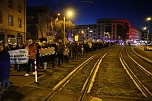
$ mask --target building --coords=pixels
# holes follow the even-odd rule
[[[13,44],[18,43],[16,42],[23,43],[25,41],[26,37],[26,0],[0,0],[0,40],[3,40],[4,43],[8,43]]]
[[[139,42],[142,38],[142,33],[135,28],[136,27],[131,27],[130,32],[128,39],[129,42],[132,43],[137,43],[138,40]]]
[[[75,33],[79,35],[79,41],[84,41],[84,39],[88,39],[94,41],[119,41],[117,42],[121,41],[125,41],[128,40],[129,37],[128,37],[130,33],[131,25],[129,21],[125,19],[121,19],[105,18],[100,18],[102,19],[97,19],[97,20],[96,24],[86,25],[77,25],[75,29]]]
[[[100,39],[99,35],[96,34],[96,24],[91,24],[89,25],[79,25],[75,27],[75,32],[73,33],[76,33],[75,36],[78,35],[79,39],[79,41],[84,41],[82,42],[89,40],[95,41],[96,40]]]
[[[50,26],[51,26],[52,13],[47,6],[36,6],[32,7],[28,7],[27,10],[27,39],[30,39],[31,38],[36,41],[39,39],[47,39],[47,38],[52,36],[53,34],[52,35],[51,30]]]
[[[119,19],[107,18],[103,18],[101,19],[97,19],[97,32],[99,36],[100,34],[100,39],[103,40],[109,40],[118,41],[122,41],[120,40],[125,41],[127,38],[128,40],[128,35],[130,32],[131,25],[129,21],[125,19]]]

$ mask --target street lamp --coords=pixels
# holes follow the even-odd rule
[[[64,25],[64,29],[63,42],[65,46],[66,37],[65,36],[65,24],[66,16],[68,18],[72,18],[74,15],[74,11],[72,9],[68,9],[65,14],[63,18],[64,22],[63,21]]]
[[[74,15],[74,10],[72,9],[67,9],[64,14],[63,19],[63,43],[65,46],[65,39],[66,41],[65,32],[65,26],[66,28],[65,22],[66,18],[72,18]],[[62,14],[59,13],[56,15],[60,16]]]
[[[147,41],[146,39],[148,45],[148,35],[150,34],[149,31],[149,25],[148,23],[147,27],[144,27],[145,31],[147,28]],[[152,20],[152,18],[151,17],[147,17],[146,20],[148,22]]]
[[[143,30],[147,30],[146,39],[147,44],[148,42],[148,37],[149,31],[147,27],[143,27]]]

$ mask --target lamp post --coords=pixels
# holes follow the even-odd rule
[[[63,18],[64,28],[63,40],[64,46],[65,44],[66,38],[65,31],[65,27],[66,27],[65,23],[66,17],[68,18],[72,18],[74,15],[74,10],[72,9],[66,9],[68,10],[64,13],[66,13]]]
[[[149,31],[147,27],[143,27],[143,30],[147,30],[146,38],[146,42],[148,43],[148,37]],[[146,45],[147,47],[147,43]]]
[[[148,35],[150,34],[149,31],[149,25],[148,23],[147,28],[144,29],[147,29],[147,33],[146,38],[147,36],[146,40],[148,45]],[[152,20],[152,18],[151,17],[147,17],[149,18],[146,18],[147,23],[148,22]]]
[[[64,30],[63,37],[63,43],[65,46],[65,15],[63,18],[64,28],[64,29],[63,32]]]
[[[74,14],[73,9],[67,9],[63,17],[63,43],[65,46],[66,36],[65,32],[66,26],[66,18],[70,18],[74,16]],[[56,14],[59,16],[60,16],[60,13]]]

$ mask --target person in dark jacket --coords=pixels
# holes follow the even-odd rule
[[[49,60],[50,60],[52,64],[52,68],[56,67],[55,66],[55,62],[57,51],[57,47],[56,43],[50,42],[48,46],[51,48],[51,55],[49,56]]]
[[[8,52],[4,47],[2,42],[0,42],[0,83],[1,81],[0,90],[1,95],[5,89],[5,88],[9,86],[8,84],[9,84],[8,80],[9,76],[10,66],[10,56]]]
[[[63,65],[63,55],[64,47],[62,43],[59,43],[57,47],[57,56],[58,60],[58,64],[59,66],[61,62]]]

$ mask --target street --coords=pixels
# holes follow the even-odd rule
[[[10,87],[4,96],[4,101],[44,101],[138,101],[147,101],[151,100],[152,96],[152,85],[151,87],[152,82],[151,77],[152,79],[152,64],[146,61],[134,54],[133,50],[142,56],[146,58],[151,61],[152,61],[151,55],[152,53],[151,51],[144,51],[142,46],[130,46],[117,45],[106,48],[100,50],[94,51],[72,60],[68,63],[64,63],[63,65],[52,68],[47,69],[47,72],[44,73],[41,69],[38,69],[38,73],[39,75],[38,79],[38,83],[35,83],[34,76],[24,77],[25,71],[15,72],[11,71],[10,78],[13,87]]]

